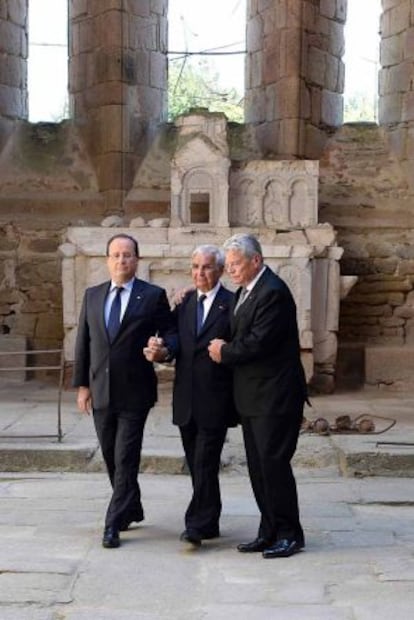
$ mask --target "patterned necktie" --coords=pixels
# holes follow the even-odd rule
[[[112,343],[116,336],[118,332],[120,326],[121,306],[121,294],[124,289],[121,287],[116,287],[116,294],[113,300],[110,311],[107,328],[110,341]]]
[[[205,301],[207,295],[203,294],[198,298],[197,305],[197,335],[201,330],[203,325],[204,315],[204,299]]]
[[[234,314],[236,314],[242,304],[247,296],[248,292],[248,289],[244,287],[241,290],[238,300],[234,309]]]

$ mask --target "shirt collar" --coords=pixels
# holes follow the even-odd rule
[[[122,284],[122,288],[131,292],[135,278],[134,276],[130,281],[127,282]],[[114,283],[111,279],[110,292],[113,292],[117,287],[118,289],[118,285]]]
[[[245,287],[248,292],[250,293],[252,289],[253,289],[257,282],[259,280],[266,268],[266,267],[264,264],[262,268],[260,271],[252,281]]]
[[[212,298],[214,298],[218,291],[221,285],[220,281],[218,281],[213,289],[205,293],[203,293],[202,292],[197,289],[197,299],[199,299],[202,294],[204,294],[205,295],[207,299]]]

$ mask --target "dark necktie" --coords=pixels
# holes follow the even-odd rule
[[[234,313],[235,315],[244,301],[248,293],[248,289],[244,287],[241,290],[238,300],[234,309]]]
[[[121,306],[121,299],[120,295],[123,290],[123,287],[116,287],[116,294],[113,300],[110,311],[107,328],[110,342],[113,342],[118,332],[120,326]]]
[[[204,299],[205,301],[207,295],[203,294],[198,298],[197,305],[197,335],[201,330],[203,325],[204,315]]]

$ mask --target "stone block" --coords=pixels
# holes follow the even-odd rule
[[[320,3],[320,12],[322,16],[327,17],[332,20],[335,16],[336,10],[336,0],[321,0]]]
[[[411,1],[400,1],[394,9],[390,11],[390,27],[391,33],[401,33],[405,31],[407,27],[407,25],[412,23],[411,19],[412,3]]]
[[[120,10],[109,10],[100,16],[98,24],[98,31],[97,33],[100,46],[104,46],[105,49],[109,50],[122,48],[125,43],[123,40],[125,36],[125,29],[123,28],[122,13]]]
[[[403,39],[399,36],[391,36],[387,38],[383,38],[380,45],[380,58],[382,67],[388,67],[399,64],[403,58]]]
[[[163,85],[166,85],[167,73],[167,63],[166,56],[163,54],[152,52],[150,55],[150,85],[158,89],[163,87]]]
[[[246,34],[246,39],[247,49],[252,52],[260,50],[262,48],[263,30],[263,21],[258,14],[256,17],[249,19],[247,23]]]
[[[307,71],[308,79],[315,84],[321,86],[325,86],[326,62],[326,52],[315,47],[309,48],[309,53],[307,59]]]
[[[291,77],[297,77],[300,73],[301,49],[300,39],[301,35],[301,31],[298,29],[291,29],[289,30],[282,31],[281,36],[280,56],[281,62],[280,72],[282,76]]]
[[[330,24],[328,42],[328,51],[339,60],[343,56],[345,49],[345,43],[344,24],[333,20]]]
[[[329,91],[338,92],[338,85],[340,81],[340,60],[336,57],[331,55],[327,55],[326,60],[326,73],[325,78],[324,85]]]
[[[396,94],[391,94],[380,97],[379,102],[379,120],[380,124],[396,123],[400,122],[401,117],[402,105],[402,93],[394,93]]]
[[[403,98],[402,109],[402,121],[414,121],[414,92],[409,92],[404,94]]]
[[[274,95],[275,99],[274,105],[275,113],[274,118],[283,120],[295,118],[299,118],[300,114],[299,104],[300,102],[300,92],[301,82],[298,76],[281,79],[277,84]]]
[[[414,28],[410,28],[404,32],[404,38],[403,55],[404,59],[414,59]]]
[[[383,384],[396,387],[405,388],[413,385],[414,381],[414,346],[367,346],[365,349],[365,367],[366,383],[373,385],[381,385]]]
[[[279,138],[279,151],[280,155],[284,156],[288,155],[293,156],[300,154],[299,134],[299,128],[301,122],[299,118],[288,118],[280,121],[279,130],[280,131]]]
[[[326,125],[334,127],[337,127],[341,125],[343,117],[343,98],[341,94],[324,90],[322,94],[321,111],[321,121]]]

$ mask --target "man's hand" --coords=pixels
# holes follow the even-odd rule
[[[208,349],[210,357],[213,361],[217,363],[221,363],[221,349],[224,344],[227,342],[221,339],[214,339],[210,341],[210,343]]]
[[[173,306],[176,306],[180,304],[183,300],[186,294],[190,292],[195,290],[195,287],[186,287],[175,291],[175,292],[172,298],[172,302]]]
[[[163,339],[157,336],[153,336],[149,338],[147,345],[148,346],[143,349],[143,353],[147,361],[154,362],[161,362],[167,357],[168,351],[164,344]]]
[[[80,412],[90,415],[91,411],[92,405],[91,393],[89,387],[82,386],[78,388],[77,401],[77,405]]]

